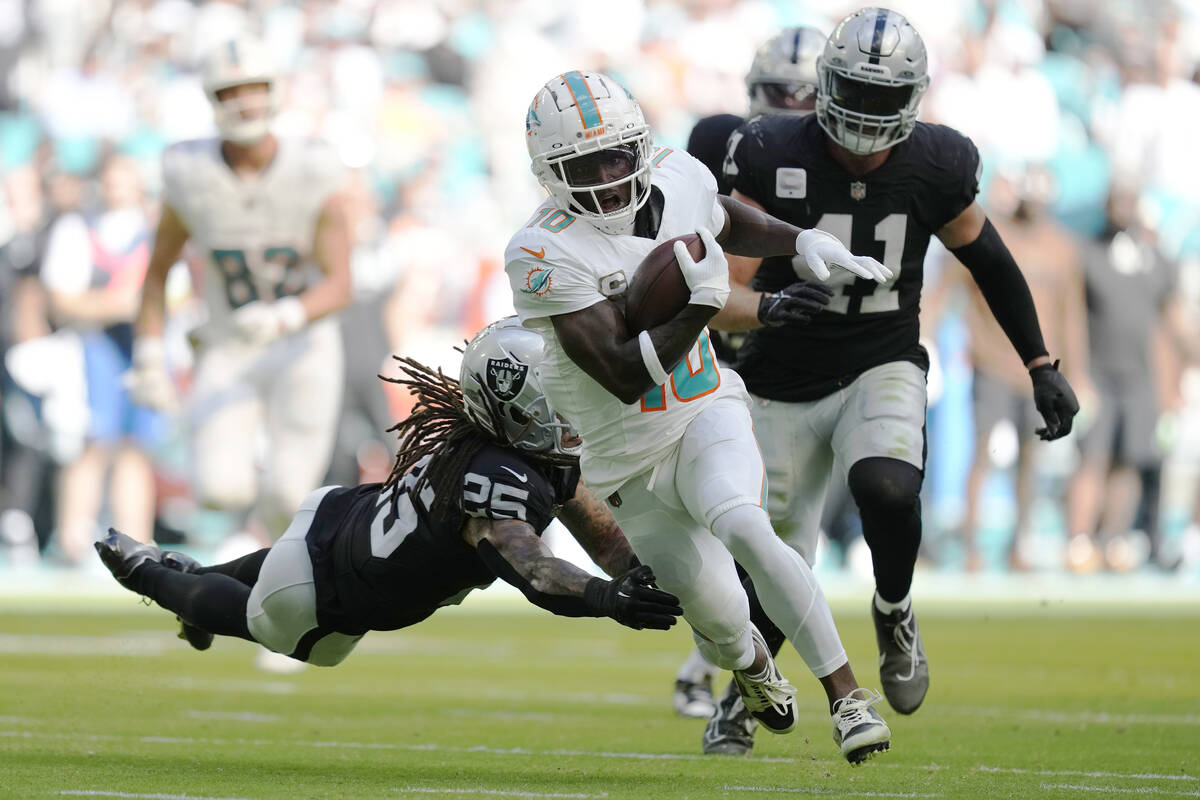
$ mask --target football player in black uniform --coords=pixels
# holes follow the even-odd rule
[[[604,504],[579,482],[577,435],[553,410],[543,391],[537,370],[545,343],[512,317],[485,328],[466,348],[458,383],[405,358],[405,383],[418,398],[412,414],[396,426],[401,446],[388,481],[354,487],[325,487],[308,495],[282,538],[270,547],[229,563],[204,568],[181,553],[166,553],[113,531],[96,545],[102,561],[122,586],[150,598],[179,616],[185,637],[198,649],[207,649],[215,634],[236,636],[320,667],[342,662],[366,631],[407,628],[499,577],[519,588],[531,602],[562,616],[608,616],[631,628],[668,629],[682,612],[676,597],[654,587],[650,568],[639,563]],[[552,554],[538,536],[557,515],[598,565],[618,577],[611,581],[594,577]]]
[[[922,529],[919,496],[924,470],[927,354],[918,342],[922,261],[933,234],[967,267],[1031,376],[1035,404],[1046,422],[1041,438],[1054,440],[1068,433],[1078,406],[1071,388],[1046,353],[1030,292],[1019,269],[975,198],[981,163],[973,143],[952,129],[916,122],[918,104],[929,82],[924,42],[904,17],[887,9],[867,8],[848,16],[832,33],[816,66],[819,78],[816,113],[807,117],[766,116],[750,121],[732,135],[726,171],[734,197],[802,227],[817,227],[834,234],[854,252],[874,255],[895,273],[891,282],[876,284],[837,274],[831,282],[838,294],[807,326],[763,327],[758,315],[763,296],[810,275],[802,260],[729,258],[733,294],[712,325],[750,331],[736,365],[756,400],[751,406],[768,476],[768,506],[777,531],[812,561],[826,486],[833,467],[844,469],[873,557],[876,588],[872,604],[885,695],[897,712],[913,713],[926,695],[930,678],[909,592]],[[712,725],[732,729],[717,711]]]

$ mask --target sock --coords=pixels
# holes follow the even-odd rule
[[[217,573],[231,577],[248,586],[252,586],[256,583],[263,563],[270,548],[264,548],[226,563],[200,568],[191,574],[200,575]]]
[[[701,683],[715,675],[717,668],[713,665],[702,655],[698,649],[694,649],[677,673],[677,680],[693,683]]]
[[[176,615],[189,624],[213,634],[232,636],[254,641],[247,628],[246,609],[251,587],[234,578],[220,573],[192,574],[182,573],[153,562],[141,565],[135,573],[139,591]]]
[[[905,595],[899,602],[893,603],[884,600],[877,591],[874,596],[874,602],[875,606],[881,613],[888,614],[898,611],[903,611],[908,609],[911,604],[911,592]]]

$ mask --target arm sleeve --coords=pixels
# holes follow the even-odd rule
[[[62,217],[54,224],[49,234],[47,245],[41,268],[41,279],[44,285],[52,291],[67,293],[82,293],[90,287],[92,260],[86,225],[78,214],[71,214]]]
[[[1018,353],[1024,364],[1047,353],[1032,296],[1027,283],[1018,266],[989,219],[987,219],[979,235],[973,242],[951,251],[971,273],[994,316]]]

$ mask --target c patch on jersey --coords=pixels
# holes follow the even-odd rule
[[[781,167],[776,169],[776,196],[781,198],[796,199],[806,198],[807,178],[805,168],[795,168]]]
[[[526,380],[529,365],[506,359],[488,359],[488,366],[486,376],[487,385],[493,394],[503,401],[512,400],[521,390]]]
[[[629,285],[625,274],[623,270],[619,270],[604,276],[599,279],[599,288],[601,293],[606,297],[612,297],[620,295],[624,293]]]

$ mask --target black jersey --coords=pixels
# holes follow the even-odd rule
[[[389,630],[409,626],[431,615],[438,607],[459,602],[472,589],[489,585],[497,578],[460,534],[466,517],[525,520],[540,535],[562,505],[574,495],[579,476],[578,467],[552,467],[522,456],[518,451],[487,445],[468,463],[459,482],[461,494],[460,508],[447,518],[435,518],[430,511],[434,504],[434,488],[426,484],[417,496],[411,491],[429,459],[423,459],[398,483],[396,498],[379,483],[333,489],[321,501],[306,539],[313,566],[320,626],[356,636],[369,630]]]
[[[729,153],[728,143],[731,134],[744,124],[745,120],[740,116],[729,114],[719,114],[706,117],[698,121],[692,130],[687,143],[687,152],[700,161],[712,172],[717,181],[719,194],[728,196],[731,192],[731,183],[724,176],[724,163]]]
[[[919,344],[919,307],[925,255],[931,235],[967,209],[977,193],[981,161],[971,140],[945,126],[917,123],[909,138],[894,146],[885,163],[865,176],[854,177],[833,159],[815,114],[803,117],[765,116],[752,120],[732,134],[726,173],[734,188],[761,204],[768,213],[803,228],[819,228],[837,236],[854,254],[873,256],[896,273],[891,283],[880,285],[835,267],[828,283],[837,292],[827,308],[806,327],[765,328],[751,331],[739,353],[737,368],[752,393],[765,398],[795,402],[818,399],[843,386],[868,369],[892,361],[906,360],[927,368],[927,356]],[[755,277],[753,288],[776,292],[800,278],[813,277],[799,256],[766,258]]]

